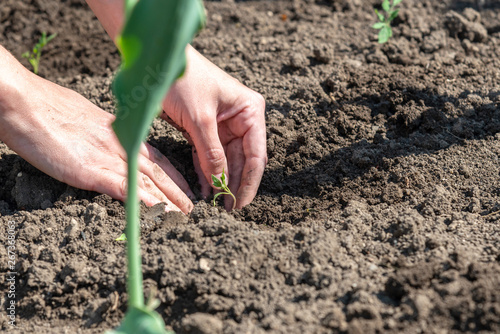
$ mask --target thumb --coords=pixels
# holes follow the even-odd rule
[[[223,170],[227,172],[227,161],[224,149],[219,139],[217,123],[215,117],[211,120],[207,120],[201,121],[199,125],[195,125],[189,133],[195,147],[201,169],[207,181],[212,185],[212,180],[211,176],[212,174],[218,178],[221,177]]]

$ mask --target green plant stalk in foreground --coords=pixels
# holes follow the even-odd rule
[[[400,4],[402,0],[392,0],[392,5],[390,0],[383,0],[382,5],[382,9],[384,10],[385,14],[380,13],[376,8],[375,12],[379,21],[372,26],[372,28],[379,30],[378,37],[378,42],[382,44],[387,42],[392,35],[391,23],[397,16],[399,12],[399,9],[394,8]]]
[[[213,203],[214,206],[216,206],[216,200],[218,196],[223,195],[228,195],[232,196],[233,200],[233,205],[232,209],[234,210],[236,203],[236,199],[234,195],[229,188],[226,183],[226,176],[223,169],[220,179],[219,179],[215,176],[212,174],[211,176],[213,184],[216,187],[222,189],[222,191],[218,193],[214,196]]]
[[[183,73],[186,63],[185,48],[195,34],[204,24],[205,19],[203,6],[200,0],[125,0],[125,22],[124,27],[117,41],[122,57],[122,65],[113,82],[113,91],[117,101],[117,117],[113,125],[114,131],[127,154],[128,164],[128,190],[126,206],[126,214],[127,224],[126,228],[128,269],[128,308],[125,318],[119,328],[111,333],[165,333],[165,326],[160,315],[154,311],[154,303],[144,304],[140,247],[139,202],[137,191],[138,163],[138,155],[141,144],[147,137],[151,124],[161,109],[162,102],[173,82]]]
[[[29,63],[31,64],[33,68],[33,73],[38,74],[39,67],[42,49],[53,39],[57,36],[57,33],[51,34],[48,38],[46,32],[42,32],[42,35],[39,40],[37,44],[36,44],[31,52],[28,51],[22,54],[22,57],[28,59]]]

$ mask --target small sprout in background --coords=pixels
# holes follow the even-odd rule
[[[119,237],[114,240],[116,241],[127,241],[127,238],[125,233],[122,233]]]
[[[211,178],[212,176],[213,185],[216,187],[221,189],[222,191],[218,193],[214,196],[213,203],[214,206],[216,206],[216,200],[218,196],[223,195],[228,195],[232,196],[233,200],[233,207],[232,209],[234,210],[236,203],[236,199],[228,187],[226,183],[226,176],[223,169],[220,179],[219,179],[215,176],[212,174]]]
[[[22,54],[22,57],[28,59],[29,63],[31,64],[33,68],[33,72],[38,75],[39,66],[41,55],[42,49],[53,39],[57,36],[57,33],[55,33],[47,37],[47,36],[46,32],[42,32],[42,35],[37,44],[36,44],[31,52],[28,51]]]
[[[390,0],[383,0],[382,4],[382,8],[386,14],[384,14],[375,9],[375,12],[378,18],[379,22],[375,23],[372,28],[379,30],[378,37],[378,42],[382,44],[387,42],[392,35],[391,23],[398,15],[399,9],[394,8],[400,4],[402,0],[392,0],[392,5]]]

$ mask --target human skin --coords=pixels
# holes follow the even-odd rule
[[[13,58],[4,48],[0,47],[0,139],[29,162],[52,177],[75,187],[105,193],[119,200],[126,200],[126,155],[110,126],[115,117],[96,106],[77,93],[54,84],[28,71]],[[193,146],[193,157],[203,196],[209,196],[211,175],[221,176],[223,168],[229,176],[229,187],[237,196],[236,208],[240,208],[252,201],[258,188],[267,160],[265,139],[264,102],[262,96],[247,88],[215,66],[188,45],[187,50],[188,66],[184,76],[173,85],[163,104],[164,112],[162,117],[176,124]],[[180,210],[187,214],[192,208],[194,195],[182,176],[161,153],[146,143],[142,147],[139,159],[139,198],[149,206],[162,202],[167,203],[167,210]],[[120,30],[123,18],[122,0],[87,0],[90,6],[110,36],[114,39]],[[232,207],[232,198],[226,201],[226,208]]]

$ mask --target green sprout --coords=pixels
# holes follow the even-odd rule
[[[392,5],[390,0],[383,0],[382,4],[382,8],[386,14],[384,14],[375,9],[375,12],[378,18],[379,22],[375,23],[372,28],[379,30],[378,37],[378,43],[386,43],[393,34],[391,26],[391,23],[397,16],[400,10],[395,8],[398,4],[400,4],[402,0],[392,0]]]
[[[42,36],[40,38],[38,42],[34,47],[32,51],[28,51],[22,54],[22,57],[28,59],[29,63],[31,64],[33,68],[33,73],[38,74],[39,67],[42,50],[49,42],[57,36],[57,33],[55,33],[47,37],[47,36],[46,32],[42,32]]]
[[[119,237],[114,240],[116,241],[127,241],[127,238],[125,233],[122,233]]]
[[[213,203],[214,206],[216,206],[216,200],[218,196],[223,195],[228,195],[232,196],[233,200],[233,205],[232,209],[234,210],[236,203],[236,199],[235,197],[229,188],[226,183],[226,176],[223,169],[220,179],[219,179],[215,176],[213,174],[211,175],[213,184],[216,187],[222,189],[222,191],[218,193],[214,196]]]
[[[119,334],[141,333],[147,334],[167,333],[163,319],[155,310],[159,303],[152,301],[145,303],[143,290],[140,245],[139,202],[138,193],[138,157],[141,144],[147,137],[150,128],[161,107],[162,102],[170,87],[184,72],[186,65],[185,49],[196,33],[203,27],[205,19],[204,10],[201,0],[151,0],[145,1],[125,0],[125,21],[123,29],[116,41],[122,56],[122,65],[113,82],[113,90],[117,103],[117,113],[113,128],[127,155],[128,165],[128,189],[126,204],[126,229],[128,269],[127,290],[129,295],[127,312],[119,328],[108,333]],[[140,91],[140,99],[135,97]]]

